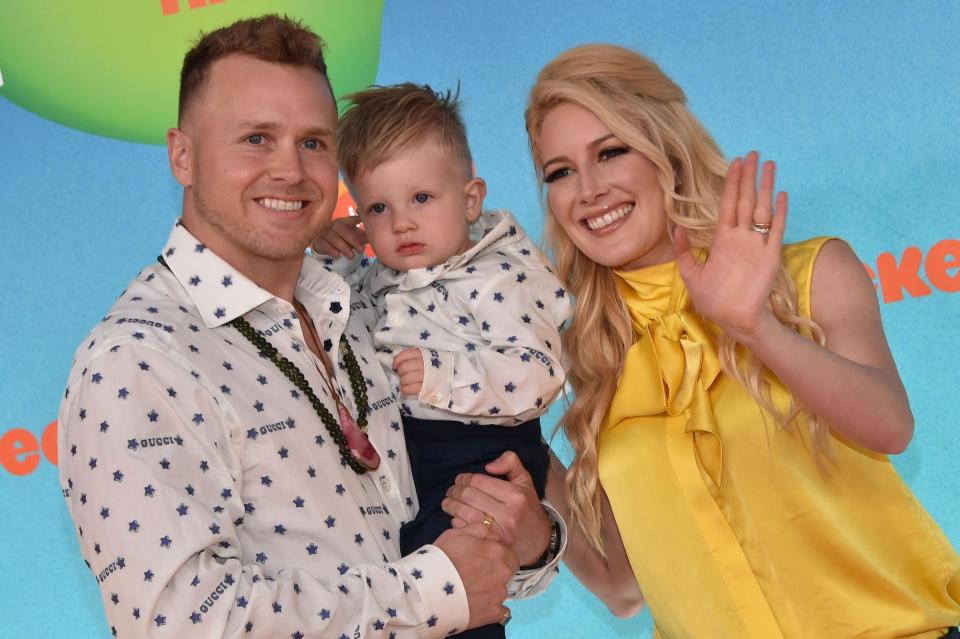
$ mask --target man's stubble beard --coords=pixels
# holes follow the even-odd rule
[[[201,181],[197,175],[191,188],[193,203],[198,217],[218,231],[220,235],[231,243],[259,257],[274,260],[286,260],[303,255],[305,250],[313,240],[315,235],[309,228],[304,228],[301,235],[295,238],[297,242],[274,243],[265,238],[252,227],[244,224],[242,218],[226,215],[216,208],[207,204],[202,195]],[[319,194],[310,194],[314,206]],[[241,200],[240,207],[245,205]]]

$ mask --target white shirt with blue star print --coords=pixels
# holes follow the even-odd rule
[[[463,585],[446,554],[429,545],[401,559],[397,541],[400,524],[413,518],[417,509],[397,405],[361,319],[349,316],[350,292],[343,280],[307,259],[294,294],[309,312],[336,371],[336,385],[353,415],[357,411],[336,343],[345,334],[360,363],[369,394],[369,435],[383,459],[379,469],[359,476],[341,462],[339,450],[306,397],[227,322],[242,315],[285,357],[296,363],[330,413],[338,414],[318,370],[318,360],[307,348],[293,306],[253,284],[177,224],[163,252],[170,270],[158,264],[145,268],[79,348],[59,415],[59,470],[67,506],[77,527],[81,551],[98,583],[110,630],[118,637],[395,637],[440,637],[466,626],[469,614]]]
[[[424,362],[424,380],[418,397],[401,396],[404,412],[421,419],[452,420],[481,424],[512,425],[541,416],[560,391],[566,376],[561,361],[560,328],[572,314],[570,296],[509,211],[484,211],[477,225],[481,237],[469,250],[437,266],[400,272],[370,260],[335,260],[319,255],[322,264],[344,275],[356,293],[352,312],[365,318],[376,342],[378,355],[399,397],[399,382],[391,367],[394,355],[405,348],[419,348]]]

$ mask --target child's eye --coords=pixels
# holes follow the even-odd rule
[[[564,168],[559,168],[547,174],[544,179],[545,183],[551,183],[561,179],[569,175],[573,171],[566,167],[562,167]]]
[[[619,147],[611,147],[604,149],[600,151],[599,158],[601,161],[613,158],[628,153],[629,149],[626,147],[617,146]]]
[[[430,199],[431,195],[424,193],[417,193],[414,197],[415,201],[422,204],[426,202]]]
[[[369,212],[375,214],[379,214],[383,213],[387,210],[387,206],[383,203],[378,202],[371,205],[368,209]]]

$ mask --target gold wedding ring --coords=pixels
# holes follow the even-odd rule
[[[494,516],[486,512],[483,512],[484,518],[482,522],[483,526],[488,530],[490,530],[495,522]]]
[[[512,614],[509,608],[503,605],[503,612],[498,622],[502,626],[506,626],[512,618]]]
[[[753,223],[749,229],[753,231],[764,235],[769,234],[770,230],[772,226],[772,223]]]

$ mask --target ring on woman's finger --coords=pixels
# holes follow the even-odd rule
[[[772,226],[772,223],[753,223],[749,229],[753,231],[764,235],[769,234],[770,230]]]
[[[484,517],[482,523],[484,527],[488,530],[490,530],[496,521],[493,515],[486,512],[483,512]]]
[[[506,626],[512,618],[512,614],[509,608],[503,605],[503,611],[498,622],[502,626]]]

